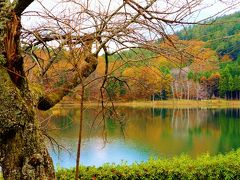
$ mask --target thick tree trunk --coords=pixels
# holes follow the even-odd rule
[[[23,59],[20,53],[19,46],[20,48],[20,28],[21,30],[20,18],[21,14],[28,5],[30,5],[33,0],[18,0],[11,4],[9,0],[0,0],[0,164],[5,179],[13,180],[24,179],[55,179],[55,175],[52,160],[48,153],[47,149],[44,143],[44,138],[39,125],[38,121],[35,116],[33,100],[23,68]],[[48,110],[56,104],[74,88],[80,84],[83,78],[87,78],[97,67],[97,56],[91,53],[91,43],[86,48],[86,56],[78,72],[61,88],[57,89],[53,93],[49,94],[40,93],[37,97],[36,107],[41,110]],[[94,39],[91,40],[93,43]]]
[[[23,179],[55,179],[55,175],[52,161],[44,143],[44,138],[42,134],[37,120],[35,114],[31,96],[23,69],[23,63],[19,48],[20,24],[20,18],[11,10],[2,8],[2,4],[0,4],[1,15],[0,32],[0,165],[2,169],[4,179],[14,180]],[[3,10],[7,11],[3,14]]]
[[[28,99],[29,95],[26,90],[26,97],[22,97],[22,94],[12,81],[6,69],[0,67],[0,75],[1,73],[0,82],[0,128],[0,164],[2,168],[4,178],[9,180],[16,179],[55,179],[53,164],[45,146],[43,136],[40,130],[38,122],[35,117],[35,115],[31,101],[31,99]]]

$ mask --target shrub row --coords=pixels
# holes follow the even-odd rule
[[[113,179],[126,179],[130,180],[135,179],[150,179],[154,180],[165,179],[226,179],[240,179],[240,148],[239,150],[233,151],[225,155],[218,155],[214,156],[204,155],[196,159],[193,159],[187,156],[181,156],[169,159],[159,159],[157,160],[151,159],[148,161],[137,164],[137,163],[131,165],[123,164],[119,165],[113,164],[106,164],[100,167],[96,167],[92,166],[90,167],[80,166],[80,172],[79,179],[104,179],[108,180]],[[69,180],[74,179],[75,173],[75,169],[58,169],[56,174],[58,179]]]

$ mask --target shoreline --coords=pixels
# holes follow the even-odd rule
[[[229,100],[218,99],[214,100],[172,100],[152,101],[119,101],[113,102],[114,106],[123,107],[144,108],[214,108],[240,108],[240,100]],[[81,104],[77,102],[68,101],[64,101],[55,106],[60,107],[65,106],[63,107],[72,106],[78,106]],[[101,107],[101,103],[95,102],[85,101],[84,104],[85,107]],[[109,102],[104,105],[106,106],[112,106],[112,102]]]

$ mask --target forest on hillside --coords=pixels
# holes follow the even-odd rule
[[[174,35],[170,35],[165,41],[151,42],[155,44],[157,48],[153,50],[140,47],[124,50],[109,56],[108,61],[109,66],[106,73],[106,64],[104,55],[99,58],[99,62],[96,70],[85,83],[86,87],[85,92],[85,100],[96,101],[103,98],[107,98],[111,100],[153,100],[178,99],[195,99],[199,100],[204,99],[222,98],[229,99],[240,99],[240,40],[240,12],[232,14],[220,17],[204,23],[204,25],[193,25],[179,32]],[[61,85],[68,80],[69,72],[58,74],[54,74],[54,69],[48,73],[52,74],[45,77],[45,82],[54,83],[56,87]],[[39,74],[36,74],[33,67],[33,71],[29,75],[33,82],[37,83]],[[64,69],[70,65],[66,62],[62,61],[62,63],[56,65],[55,69]],[[68,51],[62,51],[57,58],[62,59],[67,59],[68,55]],[[40,51],[36,53],[42,54],[42,59],[47,58],[45,53]],[[72,93],[72,98],[76,98],[79,93]],[[56,82],[53,77],[60,76]],[[32,67],[31,63],[27,63],[28,68]],[[162,55],[161,51],[166,51]]]

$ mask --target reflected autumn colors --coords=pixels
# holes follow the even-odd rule
[[[240,147],[240,109],[172,109],[150,108],[136,108],[118,107],[117,112],[118,116],[109,116],[115,114],[110,110],[106,115],[105,124],[101,115],[96,108],[89,108],[84,111],[83,140],[81,159],[82,165],[94,165],[99,166],[106,162],[115,163],[121,163],[122,160],[129,163],[145,161],[151,157],[170,157],[182,154],[187,154],[195,158],[204,153],[214,154],[227,152]],[[72,167],[75,165],[79,120],[79,109],[75,106],[68,108],[56,108],[50,112],[52,114],[51,121],[44,121],[44,126],[47,126],[49,131],[48,133],[57,140],[59,144],[63,145],[68,150],[61,150],[60,153],[54,153],[53,148],[49,147],[50,152],[53,158],[55,163],[62,167]]]

